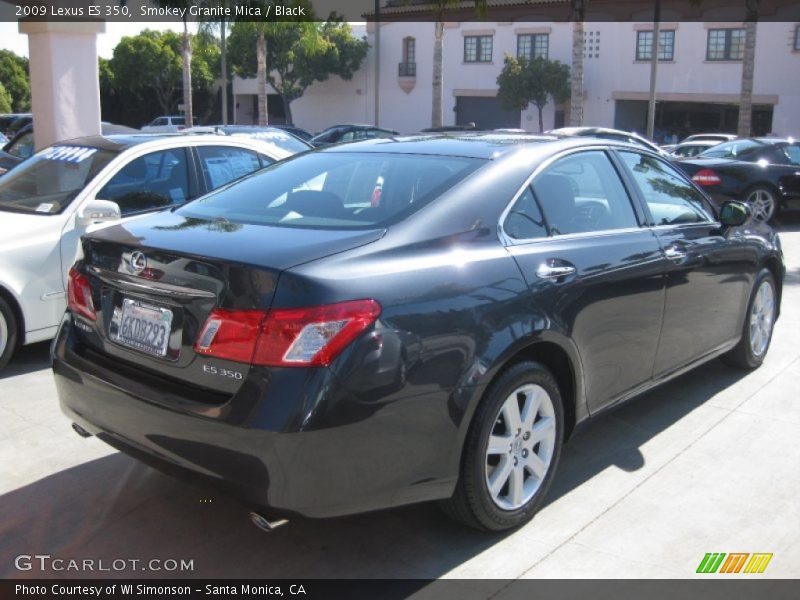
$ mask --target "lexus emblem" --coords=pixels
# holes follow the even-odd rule
[[[147,265],[147,259],[144,253],[140,251],[135,251],[131,253],[129,261],[129,270],[133,273],[137,275],[144,271]]]

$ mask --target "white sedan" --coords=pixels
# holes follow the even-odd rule
[[[66,273],[80,255],[80,237],[86,232],[122,220],[180,205],[287,156],[293,153],[262,140],[239,137],[152,135],[130,135],[85,137],[57,144],[40,151],[0,178],[0,370],[5,366],[18,346],[52,339],[66,307]]]

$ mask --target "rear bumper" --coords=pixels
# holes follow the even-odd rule
[[[365,408],[364,402],[345,393],[327,369],[309,370],[301,377],[298,369],[286,377],[253,369],[238,394],[222,405],[181,403],[139,382],[122,380],[119,375],[85,355],[73,331],[72,319],[67,315],[53,344],[53,371],[62,410],[69,419],[117,449],[163,471],[216,486],[257,508],[279,514],[298,514],[311,517],[332,517],[451,496],[457,475],[457,426],[449,419],[436,419],[447,394],[416,396]],[[422,417],[429,422],[422,430],[411,422]],[[292,377],[301,385],[290,394]],[[320,410],[326,412],[322,420],[314,415]]]

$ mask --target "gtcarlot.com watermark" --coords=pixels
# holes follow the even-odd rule
[[[161,572],[189,572],[194,571],[194,559],[157,558],[145,560],[134,558],[101,559],[85,558],[63,558],[45,554],[38,554],[32,555],[22,554],[15,557],[14,564],[15,568],[20,571],[29,571],[33,570],[63,572],[79,572],[96,573],[130,571]]]

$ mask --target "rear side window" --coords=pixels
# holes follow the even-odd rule
[[[481,166],[485,161],[473,158],[372,153],[339,153],[322,152],[302,155],[273,165],[191,203],[178,212],[187,216],[211,219],[223,218],[229,221],[280,226],[346,229],[382,226],[398,221],[435,199]]]
[[[530,188],[526,187],[514,204],[508,214],[503,224],[503,230],[510,237],[517,240],[538,238],[547,236],[547,229],[542,214]]]
[[[763,143],[752,140],[744,139],[721,143],[706,150],[701,153],[702,157],[724,158],[748,160],[754,151],[765,146]]]
[[[588,151],[569,155],[554,162],[535,178],[532,185],[536,197],[544,212],[551,234],[571,234],[637,227],[638,223],[629,197],[615,169],[603,151]]]
[[[705,206],[703,196],[671,167],[664,162],[651,156],[630,152],[619,152],[620,156],[629,169],[647,204],[655,225],[672,225],[707,222],[713,220]]]
[[[226,146],[198,146],[197,150],[200,160],[202,173],[208,190],[213,190],[234,180],[249,174],[259,169],[261,165],[257,154],[250,150]]]
[[[184,147],[168,150],[154,152],[134,159],[120,169],[98,193],[96,198],[117,202],[123,215],[158,209],[187,202],[189,195],[188,170]]]

